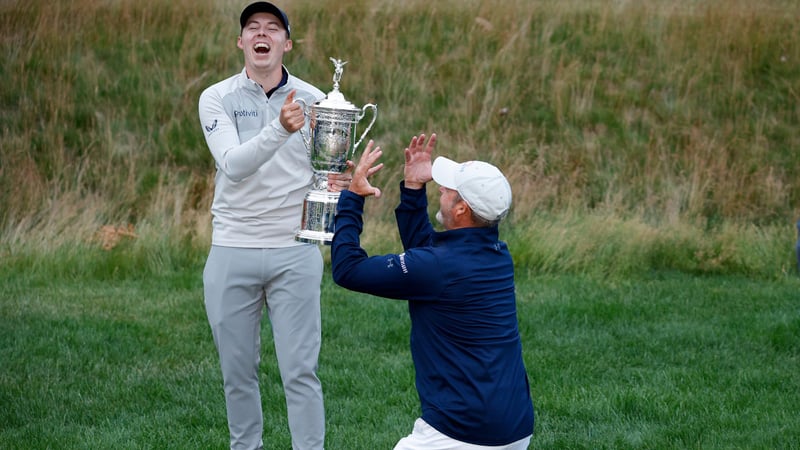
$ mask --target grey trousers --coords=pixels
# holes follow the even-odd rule
[[[230,449],[262,449],[263,418],[258,376],[261,321],[265,304],[271,322],[277,360],[286,400],[293,450],[323,449],[325,429],[322,387],[316,373],[321,342],[320,286],[323,268],[322,256],[317,245],[300,245],[294,247],[271,249],[258,249],[212,246],[203,273],[206,312],[220,359],[230,436]]]

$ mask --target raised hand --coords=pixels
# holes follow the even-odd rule
[[[381,196],[381,190],[371,185],[368,178],[383,168],[384,163],[375,164],[382,154],[380,147],[373,148],[374,142],[370,140],[362,154],[353,172],[352,181],[349,186],[348,190],[363,197],[374,195],[376,198]]]
[[[432,180],[431,169],[432,166],[431,157],[432,152],[435,147],[437,136],[433,133],[427,143],[425,134],[413,137],[408,147],[404,149],[405,162],[404,171],[404,183],[406,188],[413,189],[420,189],[428,182]]]
[[[296,90],[292,90],[287,97],[281,108],[279,120],[284,129],[291,133],[295,132],[301,129],[305,123],[305,117],[302,106],[294,101]]]

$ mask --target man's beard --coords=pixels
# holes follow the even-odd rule
[[[438,210],[435,216],[436,220],[441,224],[444,225],[443,218],[443,216],[441,210]]]

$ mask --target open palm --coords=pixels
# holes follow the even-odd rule
[[[363,197],[371,196],[380,197],[382,193],[380,189],[371,185],[368,179],[369,177],[383,168],[383,163],[375,164],[382,154],[380,147],[373,148],[374,142],[370,139],[353,172],[353,177],[348,190]]]
[[[427,141],[425,134],[413,137],[409,145],[404,151],[405,158],[404,175],[404,179],[406,187],[414,189],[420,188],[426,183],[432,180],[431,169],[432,165],[431,160],[431,155],[436,143],[436,135],[434,132]]]

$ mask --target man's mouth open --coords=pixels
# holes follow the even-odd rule
[[[265,43],[257,43],[254,47],[254,51],[258,54],[265,54],[269,53],[270,49],[269,45]]]

